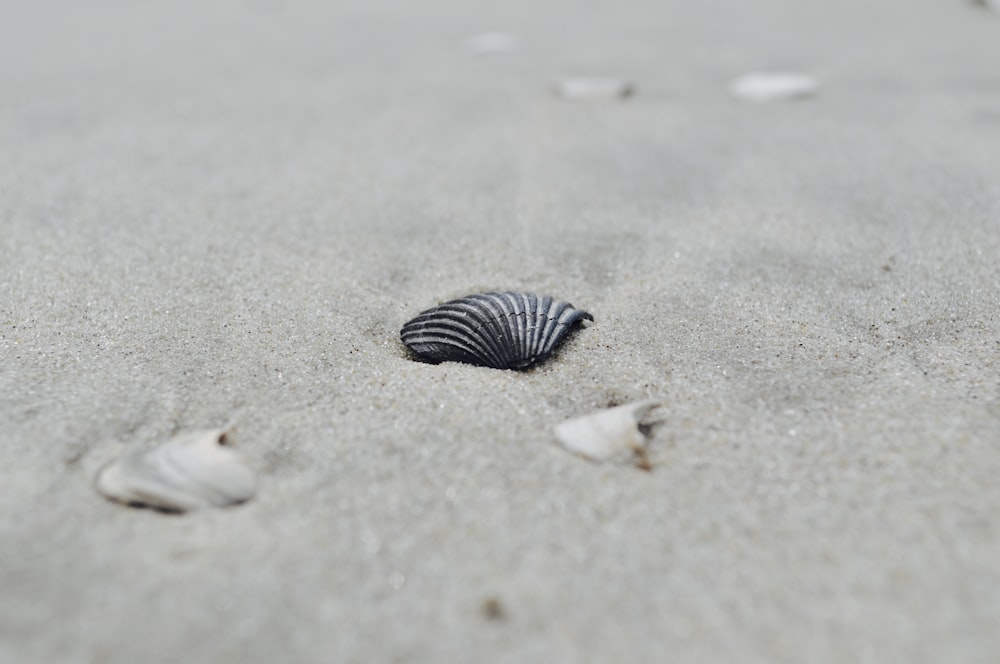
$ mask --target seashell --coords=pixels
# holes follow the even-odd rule
[[[554,86],[554,91],[556,95],[571,101],[602,101],[624,99],[636,93],[636,87],[632,82],[625,79],[606,77],[569,77],[558,80]]]
[[[500,369],[524,369],[547,358],[578,322],[593,319],[591,314],[575,308],[568,302],[553,300],[550,296],[539,297],[532,293],[492,292],[472,295],[444,303],[423,312],[402,327],[401,339],[415,354],[431,362],[454,361]]]
[[[730,86],[730,92],[732,96],[743,101],[756,102],[763,102],[786,99],[800,99],[812,96],[818,93],[820,84],[813,78],[805,75],[790,73],[754,72],[743,75],[732,82]]]
[[[649,465],[645,455],[647,438],[638,425],[653,407],[658,406],[661,402],[648,400],[623,405],[567,420],[557,425],[554,430],[556,438],[560,444],[568,450],[594,461],[608,461],[629,452],[639,460],[639,466],[648,469]]]
[[[228,446],[227,435],[224,430],[208,430],[188,433],[152,449],[133,452],[104,467],[96,477],[96,489],[107,498],[129,505],[150,507],[170,512],[184,512],[206,507],[220,507],[245,502],[255,494],[255,475],[235,450]]]

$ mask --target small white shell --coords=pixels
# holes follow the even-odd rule
[[[560,444],[569,450],[586,458],[597,461],[606,461],[630,452],[637,456],[642,464],[646,464],[645,457],[646,436],[639,430],[639,423],[660,401],[641,401],[620,406],[567,420],[555,426],[555,435]]]
[[[206,507],[220,507],[240,503],[250,499],[255,493],[255,475],[236,451],[227,446],[226,433],[223,429],[189,432],[153,449],[130,453],[104,467],[97,475],[96,490],[111,500],[131,505],[151,507],[167,511],[183,512]]]
[[[814,78],[800,74],[772,72],[753,72],[744,75],[733,81],[730,86],[730,94],[739,100],[753,102],[765,102],[774,100],[793,99],[800,99],[812,96],[819,92],[819,84]]]
[[[584,102],[591,101],[603,101],[624,99],[634,94],[636,90],[635,84],[625,79],[605,77],[570,77],[561,79],[553,86],[555,94],[567,100]]]

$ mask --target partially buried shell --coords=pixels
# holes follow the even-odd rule
[[[236,451],[229,447],[226,432],[222,430],[208,430],[188,433],[155,448],[131,453],[113,462],[101,470],[96,479],[96,489],[109,499],[129,505],[150,507],[166,511],[183,512],[206,507],[221,507],[248,501],[255,493],[255,475]]]
[[[431,362],[455,361],[500,369],[524,369],[547,358],[575,325],[584,320],[594,320],[590,313],[574,308],[569,302],[553,300],[550,296],[539,297],[532,293],[491,292],[463,297],[427,310],[405,324],[401,331],[401,340],[417,355]]]
[[[567,420],[557,425],[554,430],[556,438],[563,447],[583,457],[596,461],[608,461],[625,454],[632,454],[637,460],[640,468],[649,469],[649,462],[646,457],[647,433],[640,428],[640,424],[650,411],[662,403],[657,401],[646,400],[599,411]]]

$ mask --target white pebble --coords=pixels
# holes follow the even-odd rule
[[[571,77],[561,79],[554,85],[554,92],[559,96],[565,99],[575,101],[601,101],[623,99],[635,94],[636,89],[633,83],[625,79],[609,77]]]
[[[730,93],[736,98],[744,101],[759,102],[788,99],[800,99],[813,96],[819,92],[819,83],[813,78],[805,75],[790,73],[778,73],[754,72],[743,75],[732,82],[730,86]]]

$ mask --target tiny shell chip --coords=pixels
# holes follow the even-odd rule
[[[225,430],[208,430],[188,433],[152,449],[139,451],[128,454],[104,467],[97,476],[96,487],[101,494],[114,501],[130,505],[148,507],[173,512],[183,512],[208,507],[221,507],[241,503],[250,499],[255,493],[255,475],[236,451],[227,446],[227,436]]]
[[[660,403],[656,401],[640,401],[566,420],[555,427],[555,435],[559,443],[568,450],[589,459],[597,461],[607,461],[630,452],[638,456],[645,463],[644,455],[647,438],[639,429],[639,424],[649,411]]]
[[[816,95],[819,90],[819,84],[814,78],[800,74],[783,73],[754,72],[743,75],[732,82],[730,86],[730,94],[737,99],[750,102],[764,102],[776,100],[801,99]]]
[[[570,77],[558,80],[553,88],[556,95],[568,100],[581,102],[619,100],[628,98],[636,93],[636,86],[629,80],[610,77]]]
[[[502,32],[484,32],[472,36],[465,40],[465,44],[468,51],[474,55],[492,55],[501,54],[513,51],[517,49],[518,43],[517,37],[511,34]]]

